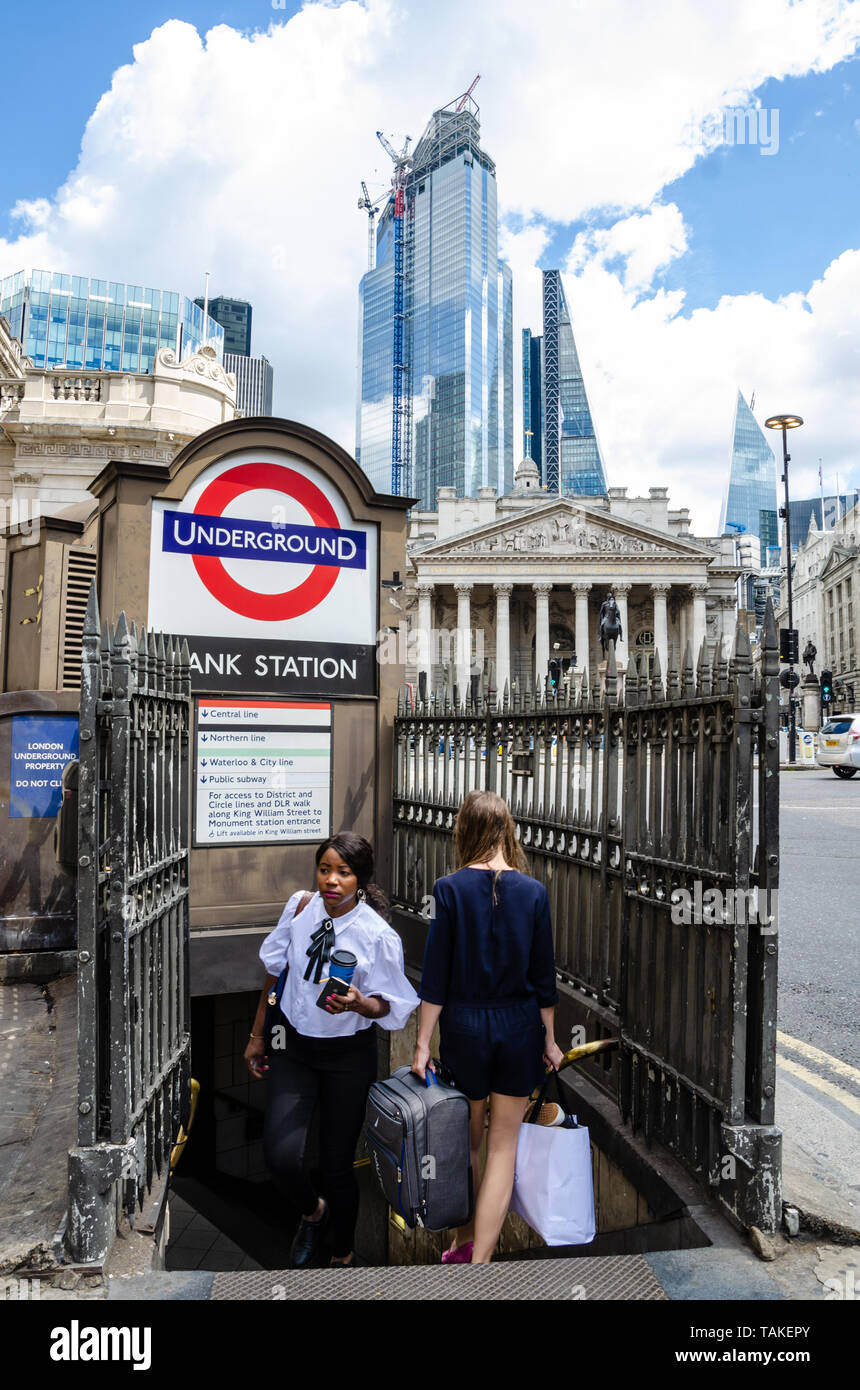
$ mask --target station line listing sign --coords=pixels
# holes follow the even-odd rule
[[[197,702],[194,796],[194,846],[320,842],[331,833],[331,705],[324,702],[235,700],[209,700],[202,696]]]
[[[193,482],[182,501],[153,498],[149,593],[149,625],[188,640],[193,691],[336,697],[368,697],[376,694],[377,564],[377,525],[356,521],[340,492],[320,468],[281,449],[239,450],[210,466]]]

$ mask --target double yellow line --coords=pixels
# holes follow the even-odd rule
[[[860,1115],[860,1100],[844,1088],[826,1079],[787,1056],[781,1049],[786,1048],[811,1061],[826,1067],[832,1072],[860,1086],[860,1070],[803,1041],[777,1030],[777,1066],[832,1099],[837,1101],[855,1114]]]

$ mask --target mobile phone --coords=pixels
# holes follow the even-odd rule
[[[350,987],[348,983],[336,977],[333,977],[326,981],[322,991],[318,997],[316,1002],[317,1006],[325,1011],[330,1012],[327,1005],[327,997],[333,993],[344,995],[348,993]]]

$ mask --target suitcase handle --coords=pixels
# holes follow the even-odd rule
[[[428,1065],[425,1069],[425,1077],[426,1087],[429,1088],[431,1084],[430,1078],[432,1075],[434,1084],[438,1086],[440,1084],[438,1078],[435,1073]]]

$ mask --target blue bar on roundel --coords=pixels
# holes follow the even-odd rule
[[[163,521],[162,549],[170,552],[259,561],[269,560],[307,565],[322,565],[340,568],[366,569],[366,534],[361,531],[227,517],[216,517],[165,509]]]

